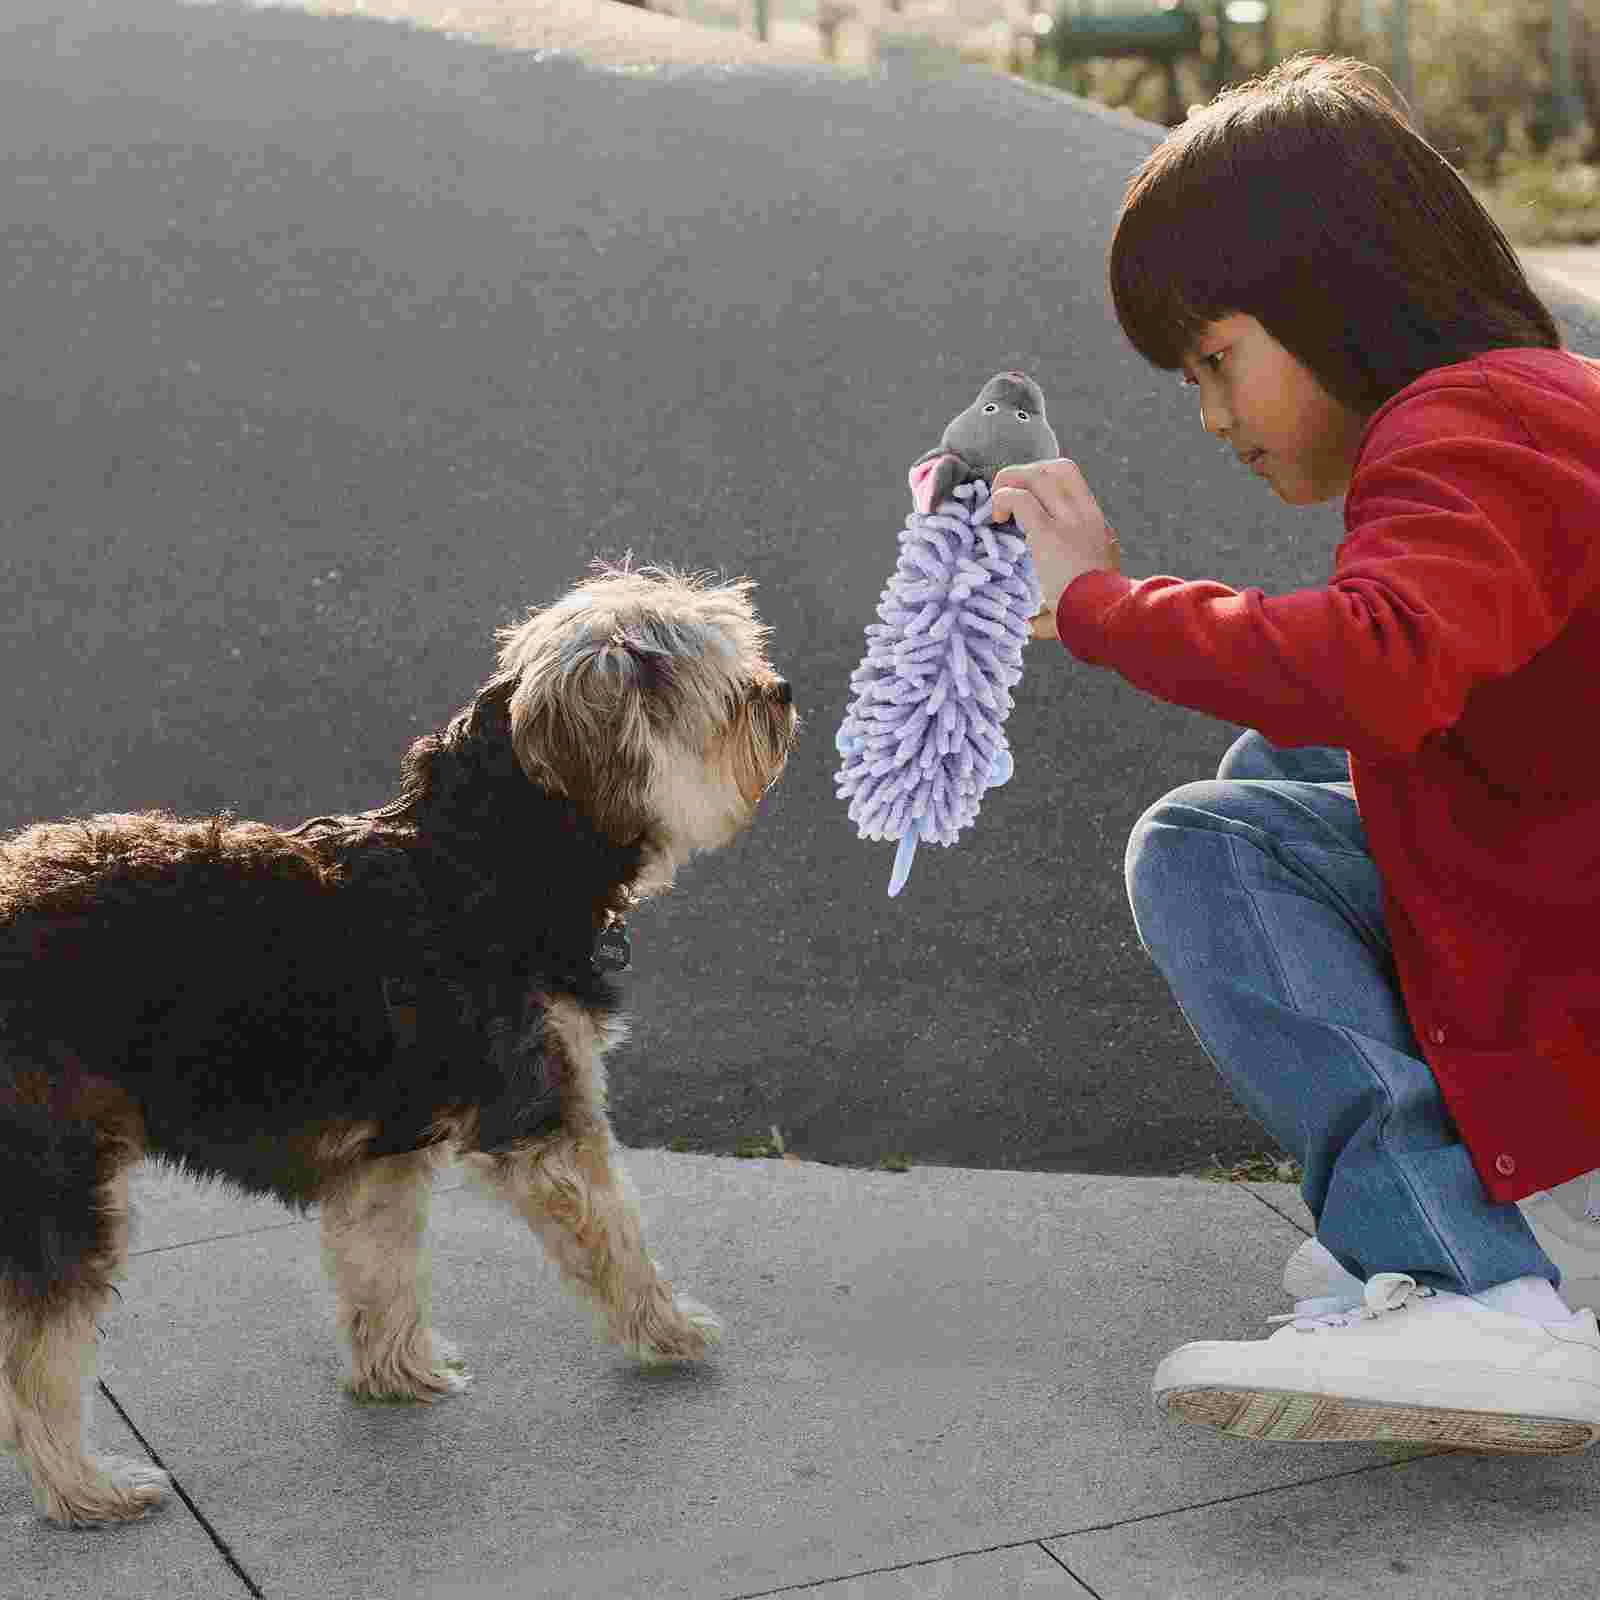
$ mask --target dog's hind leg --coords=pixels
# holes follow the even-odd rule
[[[321,1228],[324,1262],[336,1290],[338,1330],[351,1355],[350,1392],[358,1398],[430,1401],[462,1390],[469,1381],[456,1351],[430,1328],[429,1277],[425,1240],[434,1163],[430,1155],[419,1153],[375,1159],[359,1167],[321,1200]]]
[[[95,1319],[125,1261],[127,1238],[127,1165],[104,1170],[110,1162],[87,1123],[49,1126],[29,1108],[11,1106],[0,1120],[0,1155],[6,1156],[4,1228],[0,1233],[0,1443],[17,1453],[31,1478],[37,1503],[49,1519],[70,1526],[91,1526],[138,1519],[162,1500],[168,1476],[152,1463],[117,1457],[90,1457],[82,1439],[94,1373]]]
[[[582,1134],[565,1133],[518,1150],[466,1156],[463,1164],[471,1177],[528,1221],[560,1274],[564,1285],[592,1310],[598,1334],[644,1364],[701,1359],[723,1331],[714,1313],[698,1303],[676,1294],[645,1251],[639,1214],[608,1128],[603,1123]]]

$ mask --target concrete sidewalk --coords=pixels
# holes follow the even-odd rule
[[[103,1324],[100,1447],[160,1459],[182,1491],[147,1521],[101,1534],[62,1534],[37,1521],[20,1474],[0,1476],[1,1591],[9,1600],[261,1596],[277,1600],[437,1600],[529,1595],[544,1600],[730,1600],[778,1593],[824,1600],[1001,1597],[1448,1596],[1462,1600],[1542,1590],[1587,1593],[1600,1550],[1594,1458],[1401,1457],[1374,1446],[1253,1446],[1166,1422],[1150,1405],[1148,1380],[1163,1354],[1191,1337],[1260,1337],[1282,1302],[1277,1280],[1307,1221],[1292,1187],[925,1168],[901,1174],[637,1151],[629,1157],[653,1252],[674,1281],[724,1314],[727,1340],[704,1367],[645,1374],[593,1342],[521,1227],[457,1184],[437,1196],[433,1227],[435,1312],[476,1375],[465,1395],[430,1408],[358,1406],[343,1396],[314,1223],[146,1168],[137,1181],[138,1225],[129,1282]]]

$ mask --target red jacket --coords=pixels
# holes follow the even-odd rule
[[[1363,436],[1345,502],[1345,533],[1327,586],[1275,596],[1214,583],[1087,573],[1070,584],[1058,608],[1059,638],[1080,661],[1111,668],[1152,695],[1257,730],[1279,746],[1328,745],[1347,748],[1360,813],[1385,892],[1385,910],[1404,998],[1426,1058],[1491,1197],[1508,1202],[1600,1166],[1600,364],[1559,350],[1503,350],[1423,375],[1374,414]]]

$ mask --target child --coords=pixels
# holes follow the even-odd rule
[[[1285,1281],[1302,1294],[1293,1323],[1266,1340],[1186,1344],[1164,1361],[1153,1386],[1170,1415],[1248,1437],[1305,1440],[1379,1438],[1530,1452],[1576,1449],[1600,1437],[1600,1334],[1592,1311],[1573,1312],[1516,1201],[1600,1167],[1600,425],[1600,366],[1568,353],[1505,240],[1445,160],[1408,127],[1381,75],[1355,62],[1299,58],[1219,98],[1169,135],[1130,183],[1110,252],[1110,280],[1120,324],[1143,356],[1197,386],[1203,424],[1290,505],[1344,496],[1345,533],[1326,586],[1273,596],[1214,583],[1120,576],[1118,546],[1079,471],[1065,459],[1003,470],[994,481],[995,519],[1014,518],[1030,541],[1056,636],[1079,661],[1111,668],[1148,693],[1247,727],[1212,781],[1185,786],[1145,812],[1127,848],[1127,881],[1138,934],[1230,1089],[1302,1168],[1320,1249],[1299,1252]]]

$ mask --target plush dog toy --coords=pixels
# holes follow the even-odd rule
[[[945,430],[939,446],[921,456],[908,473],[915,508],[899,536],[900,558],[876,609],[881,622],[867,625],[867,653],[851,678],[853,697],[835,740],[843,761],[835,782],[861,838],[899,841],[888,893],[895,897],[906,882],[919,839],[949,846],[975,818],[982,792],[1008,780],[1014,766],[1002,726],[1013,704],[1009,691],[1021,678],[1021,653],[1042,595],[1024,537],[990,525],[990,484],[1004,466],[1057,457],[1060,447],[1046,417],[1042,391],[1024,372],[995,374]]]

